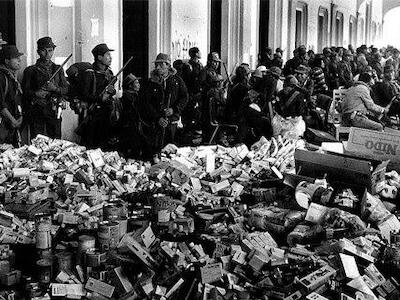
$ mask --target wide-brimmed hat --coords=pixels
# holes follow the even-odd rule
[[[171,64],[171,59],[169,55],[164,53],[159,53],[157,56],[155,61],[153,62],[156,63],[160,63],[164,62],[170,64]]]
[[[295,70],[294,72],[297,73],[304,74],[308,74],[310,70],[307,66],[303,65],[299,65]]]
[[[38,49],[55,48],[56,46],[53,42],[51,37],[46,36],[48,37],[43,37],[38,40],[37,41],[37,47]]]
[[[110,49],[107,45],[108,44],[103,43],[101,44],[99,44],[94,47],[91,52],[96,58],[98,55],[102,56],[106,53],[109,52],[114,51],[114,49]]]
[[[218,53],[216,52],[213,52],[209,53],[207,57],[208,61],[212,61],[221,62],[223,61],[221,60]]]
[[[278,66],[275,66],[271,67],[268,71],[271,75],[279,79],[285,79],[285,78],[281,76],[282,72],[281,68],[277,67]]]
[[[19,52],[18,48],[14,45],[4,45],[2,48],[1,52],[0,50],[0,55],[1,59],[10,59],[17,58],[25,54]]]

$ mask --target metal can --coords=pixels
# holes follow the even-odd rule
[[[38,277],[39,283],[45,284],[49,284],[52,278],[52,261],[47,259],[41,259],[36,262],[38,274]]]
[[[115,249],[117,247],[119,240],[119,223],[117,222],[105,221],[99,223],[98,233],[98,237],[99,245],[101,251],[107,251],[111,249]]]
[[[109,203],[103,206],[103,220],[113,220],[117,219],[120,215],[120,208],[117,203]]]
[[[37,249],[37,257],[40,259],[47,259],[51,260],[53,257],[52,253],[52,249],[50,248],[48,249]]]
[[[51,247],[51,232],[49,231],[37,231],[36,234],[36,248],[39,249],[50,249]]]
[[[120,217],[118,221],[117,221],[119,224],[119,239],[121,239],[127,232],[128,223],[128,219],[125,217]]]
[[[71,270],[72,266],[72,254],[73,253],[64,251],[59,253],[58,253],[55,255],[57,259],[58,272],[59,271],[67,271]]]
[[[82,260],[86,259],[84,255],[88,249],[92,249],[95,248],[95,237],[87,235],[82,235],[77,239],[79,240],[78,245],[78,254],[76,259],[76,263],[79,264],[86,263]]]
[[[98,267],[103,263],[106,261],[106,253],[102,253],[99,251],[95,249],[90,249],[92,250],[87,250],[86,255],[86,266],[89,267]]]
[[[51,231],[52,219],[50,214],[46,213],[37,213],[39,214],[35,214],[35,223],[36,231],[38,232],[42,232]]]

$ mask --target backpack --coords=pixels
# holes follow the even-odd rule
[[[81,97],[83,97],[82,93],[83,89],[83,80],[85,72],[88,71],[93,70],[93,67],[91,63],[87,62],[79,62],[72,64],[66,71],[68,81],[70,85],[69,97],[73,98],[77,98],[80,100],[85,100]]]

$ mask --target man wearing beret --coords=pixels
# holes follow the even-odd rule
[[[103,148],[108,146],[108,142],[111,136],[111,125],[110,121],[111,107],[111,98],[115,93],[114,87],[109,87],[103,94],[103,91],[107,88],[113,77],[113,73],[110,68],[112,60],[111,52],[115,50],[109,48],[106,44],[103,43],[96,46],[91,50],[94,58],[94,63],[92,64],[92,68],[86,70],[83,76],[83,89],[82,94],[87,103],[89,108],[88,113],[88,118],[83,121],[86,125],[80,126],[80,130],[78,133],[81,137],[81,143],[90,148],[103,147]]]
[[[0,133],[0,143],[8,143],[17,146],[20,137],[18,131],[22,124],[22,111],[21,104],[22,90],[20,84],[17,79],[17,73],[21,66],[20,58],[23,54],[19,52],[16,46],[12,45],[5,45],[0,52],[0,110],[1,114]]]
[[[58,106],[63,96],[67,95],[69,87],[63,70],[59,71],[51,82],[48,81],[57,71],[60,66],[54,63],[52,59],[56,45],[52,41],[51,37],[42,37],[37,42],[37,51],[39,58],[35,65],[30,66],[25,69],[23,79],[22,85],[24,93],[24,104],[29,111],[31,122],[31,137],[33,138],[38,134],[43,134],[53,138],[61,138],[61,118],[57,117],[58,111]]]
[[[188,99],[188,95],[187,88],[183,80],[176,74],[176,70],[172,68],[169,54],[159,53],[156,58],[154,70],[151,73],[150,78],[144,92],[143,102],[140,107],[143,124],[143,132],[148,137],[147,144],[152,155],[156,153],[164,146],[169,143],[175,143],[175,136],[178,122],[187,103]]]

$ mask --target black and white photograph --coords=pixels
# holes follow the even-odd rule
[[[0,300],[51,300],[56,299],[127,300],[400,300],[400,0],[0,0]]]

